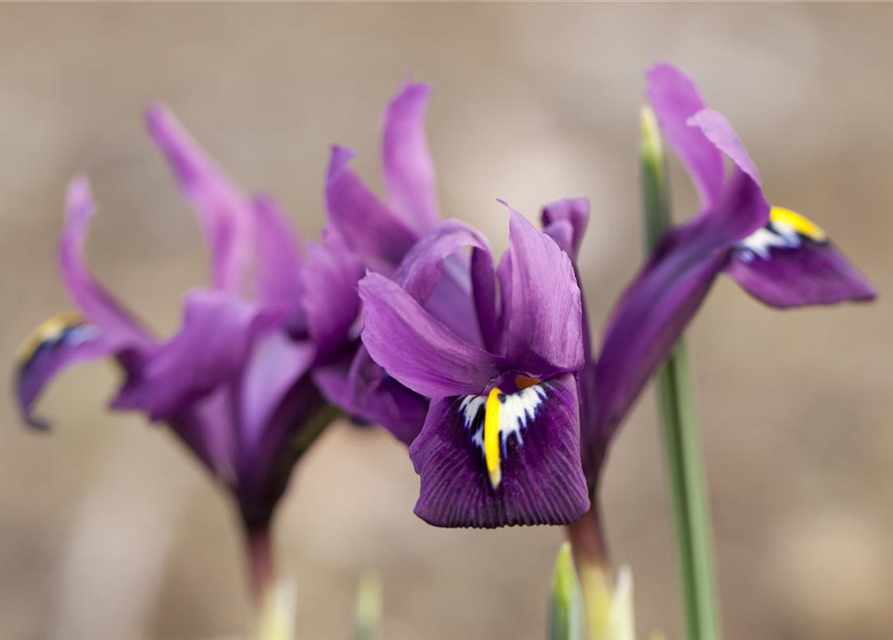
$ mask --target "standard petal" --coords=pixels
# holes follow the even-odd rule
[[[761,183],[758,171],[741,141],[726,118],[720,113],[709,108],[705,108],[696,113],[687,121],[690,126],[698,127],[709,141],[721,152],[731,159],[734,164],[753,179],[759,186]]]
[[[688,171],[700,195],[702,203],[705,207],[711,206],[720,198],[725,172],[723,157],[717,148],[700,129],[689,125],[689,119],[706,107],[693,81],[679,69],[667,63],[660,63],[653,66],[647,73],[648,84],[647,97],[658,119],[663,134]]]
[[[449,220],[440,224],[413,246],[392,278],[439,320],[464,340],[476,346],[482,345],[481,333],[475,308],[475,296],[481,292],[472,293],[469,257],[462,252],[470,246],[476,253],[476,275],[478,287],[485,287],[485,270],[489,260],[489,272],[491,282],[493,277],[492,260],[488,243],[482,235],[459,221]],[[491,305],[493,292],[491,285]]]
[[[113,298],[106,290],[94,280],[87,267],[84,256],[84,248],[90,220],[97,210],[91,196],[89,183],[85,177],[77,177],[70,182],[66,195],[66,215],[65,224],[57,255],[58,267],[69,295],[88,321],[98,327],[106,341],[116,350],[130,350],[137,359],[152,347],[153,341],[146,331]]]
[[[33,407],[45,387],[56,375],[69,366],[102,358],[113,354],[115,345],[105,338],[97,326],[86,322],[81,316],[74,314],[63,314],[49,319],[37,327],[21,346],[16,357],[16,394],[22,418],[31,426],[45,431],[49,426],[47,422],[33,415]]]
[[[359,288],[363,306],[364,326],[362,332],[363,342],[373,359],[402,384],[427,397],[443,397],[472,393],[480,393],[501,370],[504,362],[499,358],[462,340],[418,304],[419,303],[395,282],[377,274],[368,274],[360,283]]]
[[[348,166],[355,153],[349,149],[333,145],[326,180],[326,201],[330,224],[350,248],[360,256],[367,266],[381,273],[390,274],[418,239],[418,235],[377,198]]]
[[[486,441],[487,397],[476,395],[433,400],[422,432],[410,447],[410,454],[421,481],[420,495],[415,510],[418,517],[435,526],[492,528],[513,525],[568,524],[580,518],[589,508],[588,494],[580,463],[579,430],[576,384],[573,374],[566,374],[498,399],[499,429],[493,434],[492,445]],[[498,458],[499,480],[495,487],[485,449]]]
[[[244,285],[245,272],[253,255],[254,215],[251,204],[236,186],[188,133],[165,105],[151,105],[146,112],[146,122],[149,135],[165,156],[183,197],[197,213],[210,251],[214,287],[236,291]]]
[[[296,312],[303,290],[300,272],[302,262],[301,249],[298,239],[288,224],[283,212],[272,198],[265,196],[257,196],[252,202],[256,218],[256,271],[255,275],[258,299],[267,307]]]
[[[590,205],[588,199],[583,197],[558,200],[543,208],[541,215],[543,230],[557,241],[556,235],[562,238],[566,238],[567,230],[562,228],[561,222],[569,224],[571,231],[570,241],[567,247],[562,247],[570,255],[572,259],[576,260],[582,240],[588,225],[590,210]]]
[[[139,379],[126,386],[115,403],[116,408],[138,409],[146,412],[153,421],[173,416],[189,404],[207,396],[221,385],[233,381],[243,370],[255,338],[265,327],[266,320],[260,308],[228,293],[215,290],[196,290],[186,296],[183,327],[175,336],[161,346],[145,366]]]
[[[357,292],[357,285],[362,274],[362,269],[356,258],[337,236],[327,234],[321,243],[311,245],[308,259],[302,270],[303,295],[301,302],[309,336],[316,345],[318,358],[325,359],[339,349],[348,339],[349,332],[358,317],[360,301]]]
[[[582,339],[581,298],[572,264],[567,254],[548,236],[538,231],[520,214],[510,208],[511,292],[503,311],[507,316],[506,356],[517,368],[537,377],[547,377],[561,372],[576,371],[582,368],[584,360]]]
[[[382,157],[385,183],[391,205],[404,221],[421,234],[436,225],[440,218],[437,203],[434,168],[429,152],[425,131],[425,119],[431,88],[427,84],[407,83],[389,105],[385,115]]]
[[[875,289],[830,242],[822,230],[805,218],[791,211],[774,208],[769,223],[744,240],[733,252],[733,258],[727,270],[728,274],[749,293],[770,306],[783,308],[875,299]]]

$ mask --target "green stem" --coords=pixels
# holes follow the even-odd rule
[[[713,548],[706,487],[693,401],[693,396],[685,343],[681,339],[657,375],[667,463],[672,496],[682,597],[689,640],[718,640],[720,627],[713,566]],[[646,248],[650,253],[670,226],[670,206],[664,154],[654,114],[647,107],[642,110],[640,159],[641,167],[641,186],[645,224]]]

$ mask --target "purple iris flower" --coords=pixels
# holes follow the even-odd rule
[[[367,269],[390,277],[422,237],[433,231],[440,220],[434,170],[424,129],[430,90],[428,85],[408,82],[390,102],[385,113],[381,154],[387,203],[381,201],[348,166],[355,152],[340,146],[333,146],[326,180],[325,191],[329,220],[327,233],[352,251]],[[430,400],[398,382],[373,360],[357,338],[355,350],[344,352],[343,357],[315,370],[314,378],[327,399],[341,408],[357,421],[381,424],[403,443],[410,444],[422,429]],[[446,256],[442,278],[437,279],[425,301],[426,307],[440,316],[458,334],[472,340],[477,339],[478,329],[469,294],[471,288],[467,261],[461,256]]]
[[[146,113],[150,136],[166,157],[182,194],[197,213],[211,255],[211,286],[190,291],[185,297],[182,328],[168,340],[158,340],[111,296],[89,273],[83,255],[89,220],[96,210],[85,178],[75,178],[67,189],[65,225],[58,251],[59,269],[67,290],[79,313],[54,317],[39,327],[23,347],[19,360],[17,395],[24,418],[33,426],[45,428],[47,424],[33,416],[33,407],[45,385],[59,372],[73,364],[111,356],[120,364],[126,378],[111,406],[143,412],[153,421],[164,422],[233,495],[248,533],[264,540],[274,508],[285,489],[294,464],[334,415],[312,381],[312,368],[339,356],[359,307],[355,289],[361,266],[337,239],[330,239],[304,253],[273,201],[266,197],[247,198],[196,144],[166,108],[154,105]]]
[[[614,433],[646,383],[678,339],[705,298],[718,274],[725,272],[754,297],[772,307],[785,308],[874,299],[874,287],[833,247],[824,231],[802,215],[766,203],[757,169],[725,117],[706,107],[692,80],[670,64],[658,64],[649,71],[647,96],[665,138],[685,166],[700,195],[702,210],[692,221],[668,232],[616,305],[607,324],[598,360],[592,370],[592,393],[584,393],[583,414],[584,462],[591,485],[596,483],[605,451]],[[726,158],[730,161],[731,171],[726,171]]]
[[[456,221],[445,222],[418,243],[390,278],[372,272],[360,282],[364,324],[362,339],[372,358],[400,383],[431,400],[423,428],[410,446],[410,456],[422,482],[415,513],[430,524],[448,527],[496,527],[512,525],[567,524],[580,518],[590,506],[580,462],[577,374],[584,360],[580,293],[570,260],[552,238],[537,230],[517,212],[510,210],[509,247],[495,272],[489,246],[481,235]],[[448,257],[466,257],[472,284],[470,296],[479,330],[470,337],[461,335],[444,322],[450,313],[426,306],[446,268]],[[471,246],[470,257],[460,251]]]

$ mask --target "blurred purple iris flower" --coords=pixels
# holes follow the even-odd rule
[[[647,96],[665,138],[685,166],[700,195],[702,210],[692,221],[669,232],[618,301],[605,328],[602,349],[590,375],[592,390],[583,396],[592,401],[583,403],[584,466],[594,487],[609,441],[652,374],[656,371],[702,303],[717,276],[725,271],[751,295],[772,307],[785,308],[874,299],[875,290],[829,241],[824,231],[800,214],[766,204],[757,169],[725,117],[706,106],[691,79],[670,64],[657,64],[649,71]],[[731,160],[731,173],[727,172],[725,159]]]
[[[47,425],[33,415],[33,407],[45,385],[59,372],[73,364],[112,356],[125,372],[125,381],[112,404],[114,408],[136,410],[166,424],[233,495],[248,533],[265,537],[275,506],[285,489],[294,464],[335,414],[312,382],[311,369],[339,356],[359,307],[355,287],[361,267],[348,250],[335,239],[311,247],[307,256],[271,198],[247,198],[197,145],[165,107],[153,106],[146,112],[150,136],[167,158],[182,195],[197,212],[210,253],[212,285],[190,291],[185,297],[182,328],[169,340],[157,340],[90,275],[83,257],[89,220],[96,211],[87,180],[78,177],[68,186],[65,225],[58,252],[59,269],[69,295],[80,312],[52,318],[37,329],[20,353],[17,386],[18,399],[25,419],[36,428]]]
[[[363,307],[363,342],[374,360],[399,382],[432,401],[423,427],[409,452],[422,483],[415,513],[433,525],[451,527],[492,527],[539,524],[569,524],[587,512],[589,501],[580,463],[578,402],[576,373],[584,365],[580,295],[570,260],[552,239],[537,230],[517,212],[510,210],[509,248],[495,272],[489,246],[481,235],[456,221],[444,222],[415,247],[391,278],[369,273],[359,284]],[[445,324],[443,314],[424,306],[440,277],[446,256],[452,256],[471,246],[469,265],[472,283],[471,297],[479,330],[470,337],[460,335]]]

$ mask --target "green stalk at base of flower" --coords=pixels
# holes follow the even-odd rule
[[[382,596],[382,582],[380,577],[375,574],[364,575],[360,580],[355,621],[354,640],[374,640],[381,623],[383,601]]]
[[[657,376],[666,453],[675,522],[681,590],[688,638],[692,640],[717,640],[720,627],[713,566],[713,546],[702,460],[694,411],[690,377],[684,341],[680,340]],[[654,113],[646,106],[641,113],[640,171],[647,251],[653,250],[670,226],[670,211],[667,178],[661,139]]]

